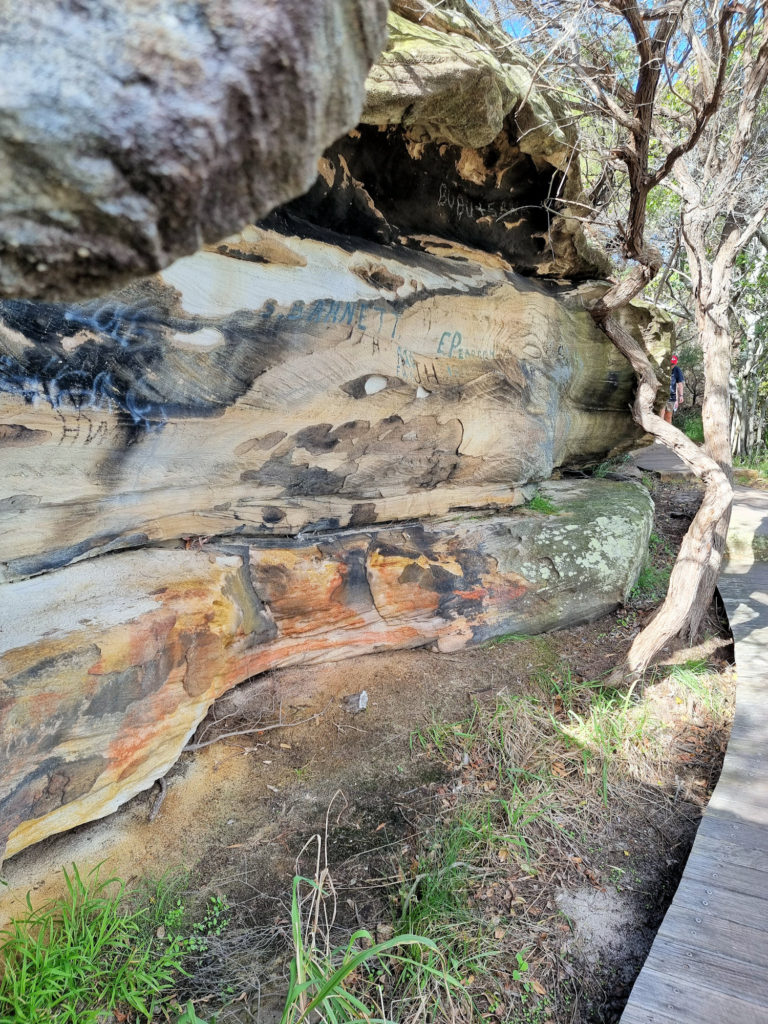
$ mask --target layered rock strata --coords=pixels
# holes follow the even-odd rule
[[[545,288],[513,273],[502,259],[443,243],[430,252],[360,243],[352,250],[342,236],[325,235],[325,241],[250,229],[213,250],[179,261],[162,274],[104,299],[68,307],[11,301],[0,305],[0,579],[18,579],[116,549],[200,536],[295,534],[298,530],[346,527],[443,513],[453,509],[520,504],[522,485],[547,478],[562,463],[594,458],[635,433],[627,412],[632,392],[632,371],[584,310],[569,309]]]
[[[110,555],[4,587],[5,607],[0,650],[0,746],[6,763],[0,782],[0,848],[10,855],[49,835],[106,814],[166,772],[214,699],[240,681],[270,668],[434,642],[439,650],[452,650],[506,632],[535,632],[596,618],[620,602],[635,579],[645,553],[652,520],[652,505],[646,490],[630,483],[565,482],[544,484],[543,493],[556,510],[547,515],[526,510],[467,519],[459,516],[376,529],[327,532],[304,540],[234,541],[181,550],[157,549]]]
[[[650,500],[632,484],[541,484],[559,467],[595,461],[631,437],[632,372],[585,310],[596,285],[569,286],[601,270],[577,218],[580,187],[573,135],[507,41],[462,1],[394,0],[389,46],[358,93],[363,76],[383,40],[383,0],[323,0],[310,4],[206,0],[191,7],[168,0],[126,4],[14,7],[0,0],[6,30],[0,153],[11,183],[0,205],[0,294],[16,295],[0,304],[0,841],[11,854],[46,836],[107,813],[165,773],[217,694],[271,667],[426,644],[449,650],[508,631],[533,632],[598,616],[621,601],[639,569],[650,527]],[[28,301],[88,293],[160,267],[164,272],[83,302]],[[308,195],[253,226],[241,226],[312,183],[321,149],[320,173]],[[521,507],[540,485],[560,511],[543,517]],[[648,312],[629,312],[627,328],[648,334]],[[47,74],[30,74],[29,44]],[[165,266],[209,239],[215,244]]]

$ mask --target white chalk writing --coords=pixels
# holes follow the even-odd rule
[[[456,219],[467,218],[476,221],[487,217],[494,220],[506,214],[502,205],[494,202],[485,202],[471,199],[463,193],[448,187],[445,183],[441,183],[438,195],[438,206],[448,208],[454,215]]]

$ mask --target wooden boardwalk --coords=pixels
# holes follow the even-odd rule
[[[768,1024],[768,565],[765,541],[768,530],[768,493],[738,487],[729,537],[730,560],[719,581],[735,640],[737,679],[736,712],[722,773],[703,818],[677,892],[665,917],[622,1016],[623,1024]]]

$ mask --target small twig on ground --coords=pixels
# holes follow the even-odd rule
[[[191,752],[203,749],[225,739],[247,735],[259,734],[277,729],[291,728],[311,722],[319,718],[326,712],[333,702],[332,700],[321,710],[306,718],[293,722],[280,722],[224,733],[212,739],[203,742],[187,744],[181,752]]]
[[[154,821],[158,814],[167,792],[167,786],[165,778],[163,777],[156,780],[159,787],[159,792],[153,804],[149,814],[148,820],[150,823]]]

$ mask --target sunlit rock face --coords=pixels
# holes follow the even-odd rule
[[[432,253],[361,243],[350,251],[344,238],[306,239],[252,228],[218,248],[179,261],[162,274],[104,299],[68,307],[17,302],[0,306],[0,428],[4,454],[0,490],[0,574],[7,580],[45,572],[99,553],[193,536],[294,534],[301,529],[337,528],[440,514],[456,508],[516,505],[522,500],[521,486],[548,478],[556,466],[597,456],[634,432],[627,412],[632,386],[630,369],[584,310],[568,309],[554,294],[512,272],[500,259],[442,245]]]
[[[62,156],[59,176],[40,188],[19,169],[0,215],[0,283],[16,297],[0,302],[0,851],[16,852],[46,836],[108,813],[165,773],[216,696],[250,676],[274,667],[427,644],[450,651],[504,632],[535,632],[593,618],[619,603],[637,575],[650,527],[650,500],[632,484],[547,482],[555,470],[596,461],[632,437],[632,371],[587,313],[599,265],[571,212],[580,187],[572,139],[501,37],[460,0],[431,9],[419,0],[397,0],[389,20],[391,42],[358,94],[353,89],[382,39],[374,0],[324,0],[315,4],[197,4],[194,15],[168,0],[156,40],[138,54],[127,27],[139,9],[129,2],[114,10],[114,35],[94,36],[94,52],[123,56],[113,62],[125,107],[114,130],[140,142],[116,163],[84,159],[104,139],[101,120],[86,117],[96,87],[86,71],[72,77],[72,109],[84,123],[65,150],[69,112],[36,153],[43,169]],[[232,233],[232,216],[248,220],[313,182],[316,157],[363,110],[358,128],[326,150],[308,196]],[[160,266],[166,269],[97,298],[63,303],[28,299],[91,289]],[[262,17],[264,31],[296,23],[296,41],[251,48],[250,25]],[[182,119],[182,86],[194,91],[211,65],[197,131]],[[44,125],[54,116],[16,98],[7,122]],[[18,229],[12,203],[30,203],[33,191],[49,214]],[[43,53],[63,16],[32,6]],[[286,97],[306,60],[323,80],[318,90],[309,74],[295,111]],[[626,327],[649,338],[651,313],[641,308],[626,313]],[[264,72],[242,103],[226,100],[232,79],[248,81]],[[558,514],[535,514],[523,504],[541,487]],[[253,120],[268,87],[276,106],[263,123]],[[81,38],[91,16],[78,9],[67,31]],[[121,168],[120,202],[108,189],[115,167]],[[177,115],[172,133],[162,139],[162,115]],[[22,12],[13,13],[8,39],[22,32]],[[213,244],[165,266],[207,237]],[[324,60],[326,40],[349,41]],[[81,177],[102,199],[83,199]],[[156,158],[168,175],[143,173]],[[146,63],[146,83],[128,59]],[[104,119],[115,96],[105,86]],[[175,55],[171,73],[158,54]]]
[[[506,515],[453,516],[383,528],[323,532],[311,537],[245,541],[233,538],[186,550],[140,550],[91,559],[52,574],[6,585],[0,668],[3,680],[0,735],[6,767],[0,780],[0,849],[12,854],[52,834],[108,813],[167,771],[215,698],[250,676],[277,667],[433,643],[445,652],[507,632],[534,632],[595,618],[620,602],[633,583],[645,553],[652,520],[652,506],[646,490],[634,484],[567,482],[544,484],[544,493],[556,511],[549,515],[522,510]]]
[[[358,122],[364,97],[363,80],[386,39],[387,0],[196,0],[103,0],[99,4],[0,0],[0,110],[0,163],[4,185],[0,199],[0,296],[63,299],[96,294],[164,267],[174,259],[218,239],[305,191],[316,175],[316,162],[323,149]]]

